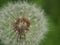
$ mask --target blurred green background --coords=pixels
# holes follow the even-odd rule
[[[27,0],[29,3],[31,3],[29,2],[35,3],[39,6],[43,6],[42,7],[45,11],[46,14],[49,18],[49,28],[50,26],[49,30],[50,30],[48,34],[46,36],[45,40],[41,42],[43,43],[39,44],[40,45],[60,45],[60,0]],[[1,8],[6,4],[8,3],[6,2],[17,2],[19,0],[0,0],[0,8]],[[1,43],[3,43],[0,39],[0,45],[5,45]],[[20,1],[25,1],[23,0],[22,0]]]

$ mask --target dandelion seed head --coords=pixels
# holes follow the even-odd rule
[[[18,39],[17,32],[14,31],[13,27],[13,23],[17,21],[16,20],[17,18],[21,18],[23,16],[28,17],[28,19],[29,19],[31,24],[30,25],[29,31],[26,33],[26,45],[37,45],[42,42],[41,41],[43,38],[44,40],[45,35],[48,31],[47,23],[48,25],[46,17],[44,15],[44,9],[43,11],[40,7],[39,9],[35,4],[30,4],[27,2],[19,2],[15,3],[8,3],[8,5],[3,7],[0,12],[0,19],[1,17],[0,22],[1,23],[0,30],[0,37],[3,41],[3,43],[5,43],[7,45],[19,45],[17,44],[21,42],[17,42],[17,37]],[[23,35],[22,37],[24,37]],[[25,45],[24,43],[23,45]],[[25,25],[26,25],[26,24],[25,23]],[[19,24],[19,26],[20,26],[20,25]],[[21,43],[21,45],[22,45],[22,44]]]

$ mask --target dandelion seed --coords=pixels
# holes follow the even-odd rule
[[[21,3],[18,2],[16,3],[10,3],[6,6],[1,9],[0,14],[0,18],[2,17],[2,19],[0,19],[0,23],[1,24],[0,29],[0,37],[4,44],[9,45],[37,45],[42,42],[40,41],[43,39],[44,39],[46,33],[48,32],[47,21],[46,17],[44,15],[44,11],[40,8],[36,7],[35,4],[30,4],[27,2],[19,2]]]

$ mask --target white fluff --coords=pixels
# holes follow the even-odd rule
[[[40,41],[43,40],[45,36],[46,33],[47,35],[48,30],[48,26],[46,25],[48,25],[46,17],[44,15],[44,9],[43,11],[40,7],[39,9],[35,4],[30,4],[26,2],[19,2],[21,3],[18,2],[16,3],[12,4],[14,3],[7,3],[9,4],[5,6],[1,9],[0,14],[0,37],[2,40],[4,44],[9,45],[21,45],[23,44],[18,44],[17,39],[18,38],[16,32],[14,32],[13,27],[12,25],[15,19],[21,16],[25,16],[29,18],[31,23],[30,29],[26,34],[26,45],[37,45],[42,42]],[[23,45],[25,45],[24,43]]]

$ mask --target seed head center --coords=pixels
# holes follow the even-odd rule
[[[14,23],[14,30],[20,33],[23,33],[28,31],[30,26],[30,22],[28,18],[24,17],[19,17],[21,18],[17,18]]]

